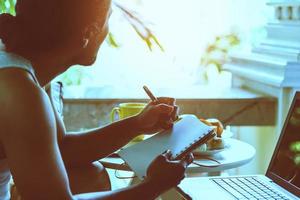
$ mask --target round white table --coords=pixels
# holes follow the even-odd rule
[[[194,162],[197,164],[191,164],[188,168],[186,173],[190,174],[210,172],[218,172],[238,167],[248,163],[254,158],[256,150],[250,145],[244,142],[237,140],[238,139],[227,138],[226,143],[229,147],[220,152],[213,155],[207,156],[195,156]],[[104,166],[108,168],[127,171],[132,171],[127,165],[124,165],[124,161],[121,158],[109,157],[108,158],[102,159],[101,162]]]
[[[190,177],[195,177],[200,176],[204,173],[208,173],[210,175],[217,175],[224,170],[236,168],[248,163],[254,158],[256,151],[252,146],[244,142],[234,139],[230,138],[226,138],[226,143],[229,147],[215,154],[207,156],[195,156],[194,162],[195,164],[190,164],[187,170],[187,175]],[[108,157],[100,161],[104,166],[104,167],[117,170],[132,171],[124,162],[121,158],[117,157]],[[174,199],[176,195],[184,196],[184,192],[177,187],[166,193],[167,194],[162,195],[162,199]],[[133,178],[130,184],[135,184],[139,182],[138,178]]]

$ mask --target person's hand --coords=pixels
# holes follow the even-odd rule
[[[137,126],[140,132],[147,134],[151,134],[159,131],[163,129],[168,129],[172,127],[173,125],[173,121],[172,116],[174,108],[173,106],[161,103],[150,102],[143,110],[143,111],[136,116],[137,120]]]
[[[181,160],[173,161],[170,160],[171,154],[170,150],[165,153],[160,155],[152,161],[147,170],[147,176],[145,180],[150,182],[153,187],[155,187],[156,191],[160,193],[161,193],[178,185],[181,181],[181,180],[185,178],[185,171],[188,165],[192,163],[194,158],[193,157],[192,153],[189,154]]]

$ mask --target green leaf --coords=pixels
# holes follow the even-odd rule
[[[110,31],[108,34],[107,40],[106,40],[110,46],[114,47],[115,48],[119,48],[120,46],[116,41],[114,36]]]
[[[152,38],[154,41],[158,46],[163,53],[165,51],[163,47],[160,43],[156,36],[154,35],[152,35]]]
[[[13,0],[8,0],[9,2],[9,12],[13,15],[15,15],[15,1]]]
[[[6,11],[5,1],[4,0],[0,0],[0,12],[3,13]]]
[[[160,43],[157,38],[153,33],[151,29],[147,26],[145,22],[139,17],[137,13],[129,9],[118,3],[114,2],[114,4],[122,13],[125,18],[135,31],[140,38],[145,42],[150,51],[152,51],[154,45],[152,44],[156,44],[159,47],[161,51],[164,51],[163,47]]]
[[[16,1],[14,0],[0,0],[0,13],[11,13],[9,14],[15,15],[15,5]]]
[[[296,152],[300,152],[300,141],[295,141],[297,142],[293,142],[290,146],[291,147],[289,147],[291,151]]]

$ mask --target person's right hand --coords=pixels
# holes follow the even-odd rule
[[[186,157],[181,160],[173,161],[170,160],[171,155],[171,151],[168,150],[167,152],[160,155],[152,161],[147,170],[147,176],[145,180],[150,181],[152,186],[156,188],[159,193],[161,193],[178,185],[181,181],[181,180],[185,178],[185,171],[188,165],[192,163],[194,158],[193,157],[192,153],[188,154]]]

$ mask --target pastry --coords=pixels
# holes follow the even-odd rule
[[[214,137],[214,138],[210,140],[206,143],[207,145],[207,149],[210,150],[221,149],[225,148],[225,144],[224,139],[223,139],[219,137]]]
[[[208,118],[210,119],[201,119],[199,120],[209,126],[214,126],[218,137],[221,137],[222,134],[224,129],[223,126],[223,125],[218,119],[212,118]]]

